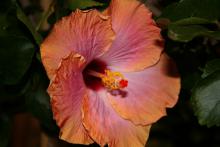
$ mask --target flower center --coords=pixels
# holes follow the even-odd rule
[[[120,72],[114,72],[109,70],[105,70],[104,73],[100,73],[92,70],[90,70],[86,73],[88,74],[101,79],[103,86],[107,88],[107,89],[111,91],[112,90],[117,90],[122,89],[128,86],[128,82]]]
[[[103,88],[105,88],[109,90],[109,91],[113,91],[120,90],[128,86],[128,82],[120,72],[114,72],[107,69],[107,67],[106,63],[100,60],[95,59],[88,64],[83,71],[83,78],[86,86],[91,89],[95,91],[97,91]]]

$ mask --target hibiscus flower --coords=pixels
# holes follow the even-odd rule
[[[151,125],[166,114],[166,109],[174,106],[177,102],[180,86],[180,80],[174,63],[163,51],[163,41],[160,34],[160,30],[152,19],[152,14],[145,5],[135,0],[112,0],[109,7],[102,13],[95,10],[83,11],[77,10],[56,23],[51,32],[41,45],[41,57],[49,78],[51,80],[48,90],[51,100],[52,109],[54,118],[60,128],[60,138],[70,143],[85,144],[97,143],[101,146],[107,145],[110,147],[143,147],[147,141]]]

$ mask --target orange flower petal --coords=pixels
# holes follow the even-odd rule
[[[48,75],[50,79],[51,79],[59,65],[62,59],[69,55],[71,51],[83,55],[88,62],[94,58],[98,57],[104,53],[111,45],[112,41],[114,38],[114,33],[112,30],[110,19],[109,18],[101,14],[96,10],[84,11],[77,10],[69,16],[63,18],[58,22],[55,25],[48,37],[44,41],[41,45],[41,53],[42,61],[46,69]]]
[[[147,140],[149,134],[150,128],[150,126],[137,126],[132,123],[129,121],[122,118],[113,110],[106,97],[106,91],[102,90],[95,92],[91,90],[88,90],[88,96],[84,98],[83,103],[83,123],[85,127],[88,131],[90,135],[93,139],[95,141],[101,146],[108,144],[109,147],[143,147],[145,144]]]
[[[177,71],[174,63],[167,55],[163,54],[159,62],[154,66],[145,69],[145,70],[138,72],[124,73],[125,78],[128,80],[128,87],[122,90],[119,94],[115,95],[108,93],[108,97],[110,102],[112,106],[123,118],[131,120],[133,123],[145,125],[154,123],[160,118],[166,114],[166,107],[173,107],[176,103],[178,99],[178,95],[180,90],[180,78]]]
[[[143,3],[142,5],[138,0],[112,0],[112,1],[108,10],[109,15],[111,15],[113,29],[116,33],[116,37],[110,49],[106,52],[102,58],[110,67],[116,71],[136,71],[141,70],[156,63],[159,59],[161,53],[163,49],[163,42],[162,38],[160,34],[160,29],[156,25],[152,18],[151,19],[152,14],[146,7]],[[104,12],[106,15],[107,11]]]
[[[60,138],[66,141],[71,143],[84,144],[89,144],[93,142],[91,138],[90,138],[82,124],[82,116],[81,111],[82,99],[86,93],[86,89],[84,83],[81,71],[85,63],[85,61],[82,56],[71,54],[70,56],[63,60],[61,65],[57,72],[56,76],[52,81],[48,89],[48,92],[51,98],[51,101],[54,119],[56,120],[57,124],[60,128]]]

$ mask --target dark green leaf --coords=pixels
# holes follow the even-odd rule
[[[10,122],[10,118],[6,115],[0,114],[0,147],[7,147],[9,142],[10,132],[11,125]]]
[[[220,70],[217,71],[211,74],[197,83],[197,84],[193,90],[192,94],[192,98],[191,100],[195,114],[198,118],[200,124],[202,125],[206,125],[209,127],[216,125],[216,126],[220,126]]]
[[[207,28],[200,25],[173,25],[171,24],[168,28],[168,36],[173,40],[183,42],[188,42],[192,40],[194,38],[199,36],[203,36],[212,37],[216,39],[220,40],[220,31],[214,31],[207,29]]]
[[[10,85],[11,84],[16,84],[23,76],[28,69],[32,60],[32,58],[34,54],[34,46],[26,37],[22,36],[0,36],[0,40],[2,41],[0,44],[0,79],[1,83]]]
[[[195,17],[188,17],[190,18],[186,18],[173,22],[172,25],[191,25],[206,24],[213,24],[211,23],[215,24],[216,22],[215,21],[211,21],[203,18]]]
[[[17,17],[23,24],[24,22],[24,24],[29,30],[33,36],[37,44],[40,45],[41,41],[42,43],[42,38],[40,34],[35,30],[30,21],[24,13],[20,7],[17,3],[15,3],[16,7],[16,11]]]
[[[0,48],[0,82],[1,84],[5,84],[12,85],[17,83],[23,76],[28,69],[32,61],[32,58],[35,52],[34,45],[30,39],[24,25],[16,18],[16,14],[14,13],[15,7],[11,7],[7,9],[7,13],[0,13],[0,41],[1,39]]]
[[[171,20],[172,22],[175,21],[186,18],[193,17],[198,17],[214,21],[217,21],[220,17],[220,10],[219,12],[220,5],[220,1],[218,0],[180,0],[179,2],[168,6],[163,12],[161,16],[163,18],[167,18]]]
[[[204,4],[208,4],[207,0],[201,1],[201,2],[197,0],[183,0],[178,3],[175,3],[169,6],[168,7],[157,21],[160,22],[160,20],[164,20],[165,17],[168,22],[168,19],[170,23],[168,27],[168,36],[173,40],[183,42],[188,42],[197,37],[203,36],[204,37],[212,37],[218,40],[220,39],[220,30],[216,29],[218,24],[217,25],[218,21],[217,21],[220,17],[220,11],[216,11],[219,9],[220,5],[220,1],[212,0],[210,0],[214,2],[206,7]],[[213,30],[211,30],[205,25],[212,25]],[[204,14],[204,11],[208,12]],[[209,15],[212,14],[212,17]],[[214,4],[216,5],[211,5]],[[218,7],[215,6],[217,5]],[[210,10],[207,9],[209,8]]]
[[[41,65],[37,65],[33,74],[32,75],[31,85],[30,88],[31,88],[29,93],[26,94],[26,104],[29,111],[35,116],[39,119],[43,126],[49,130],[50,131],[55,132],[58,130],[56,125],[53,119],[50,103],[50,98],[46,90],[48,90],[47,89],[49,82],[45,73],[42,67],[39,66]]]
[[[206,64],[206,65],[203,72],[202,77],[203,78],[207,77],[208,76],[218,70],[220,70],[220,59],[215,59],[210,61]]]
[[[52,25],[64,16],[66,16],[71,13],[71,9],[70,11],[67,7],[66,9],[65,3],[66,5],[67,1],[60,0],[56,0],[53,8],[54,10],[54,11],[50,16],[49,15],[47,19],[48,23],[50,23]]]
[[[6,103],[10,103],[15,101],[17,100],[21,101],[22,98],[23,100],[23,96],[26,91],[30,85],[29,86],[29,82],[25,79],[25,80],[22,79],[18,84],[14,85],[0,85],[0,104]],[[0,112],[1,110],[1,105],[0,107]]]
[[[177,11],[176,10],[176,9],[178,5],[178,3],[174,2],[176,3],[173,3],[169,5],[164,9],[163,8],[162,14],[158,17],[161,18],[166,18],[172,21],[175,21],[179,19],[175,14],[172,13]]]
[[[18,35],[22,36],[21,35],[23,36],[26,35],[22,32],[22,28],[20,29],[18,28],[22,27],[21,25],[14,14],[10,12],[6,13],[0,13],[0,34],[1,36],[5,35],[5,36],[10,35],[14,35],[14,36]],[[14,11],[14,9],[11,10]]]
[[[69,9],[74,10],[78,8],[79,9],[84,9],[93,7],[102,6],[105,4],[92,0],[68,0],[68,5]]]

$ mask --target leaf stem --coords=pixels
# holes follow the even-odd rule
[[[53,0],[50,4],[48,9],[44,12],[40,20],[35,29],[37,32],[41,27],[42,25],[45,21],[51,14],[53,11],[54,13],[54,10],[55,0]]]

